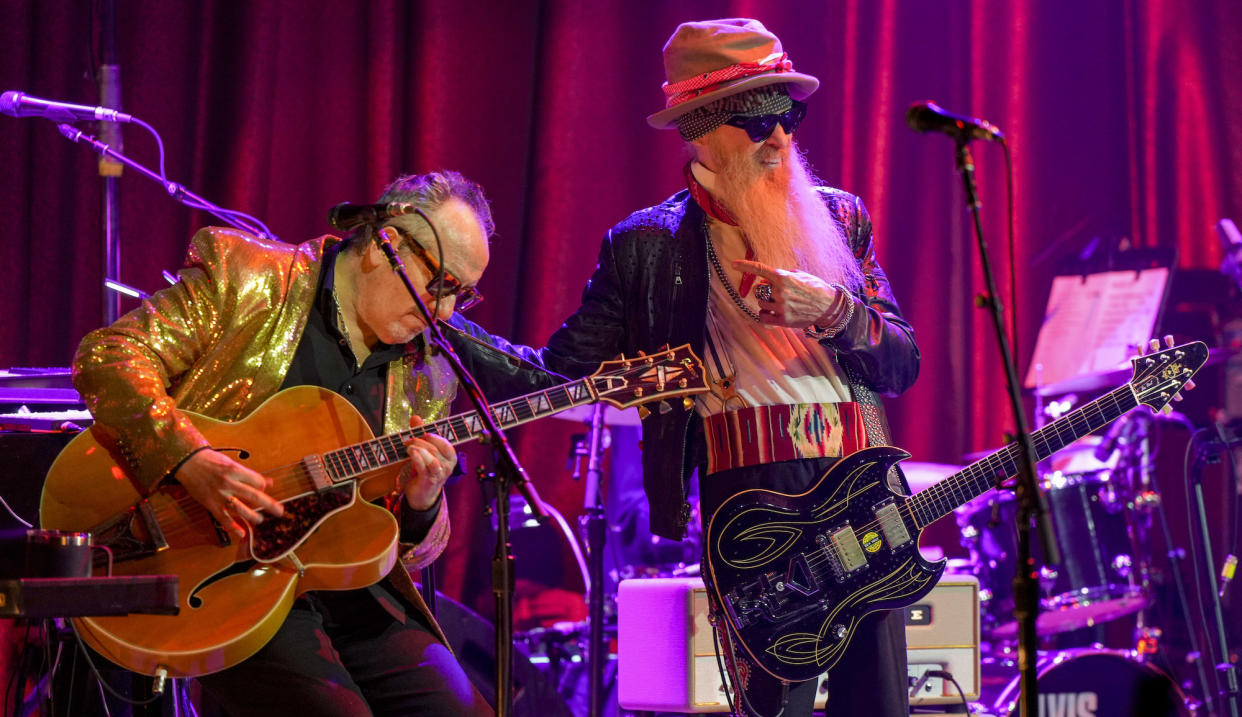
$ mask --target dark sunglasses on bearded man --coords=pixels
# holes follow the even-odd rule
[[[746,132],[751,141],[757,143],[766,141],[774,131],[775,127],[779,123],[788,135],[793,133],[806,116],[806,104],[797,100],[791,100],[792,104],[789,110],[780,114],[768,114],[753,116],[736,115],[727,120],[724,124],[742,129]]]

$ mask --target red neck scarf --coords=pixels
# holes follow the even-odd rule
[[[725,224],[738,227],[738,223],[729,210],[714,197],[697,179],[693,173],[692,166],[693,162],[689,162],[684,166],[683,173],[692,198],[709,216]],[[739,294],[744,297],[750,293],[756,279],[755,274],[743,272],[739,289]],[[755,256],[749,242],[743,233],[743,240],[746,246],[746,260],[754,260]]]

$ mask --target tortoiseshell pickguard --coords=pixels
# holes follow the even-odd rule
[[[352,483],[330,489],[322,493],[284,501],[284,514],[278,518],[268,517],[252,530],[252,553],[255,559],[262,561],[272,561],[285,554],[303,540],[316,525],[329,514],[344,508],[353,503],[356,484]]]

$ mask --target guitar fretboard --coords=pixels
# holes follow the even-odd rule
[[[1010,444],[910,498],[908,504],[919,525],[925,526],[991,489],[1001,482],[1017,476],[1021,452],[1019,445]],[[1110,423],[1139,404],[1131,386],[1125,385],[1089,403],[1032,433],[1032,442],[1036,461],[1046,458],[1073,442]]]
[[[434,433],[457,445],[479,437],[486,431],[478,414],[464,413],[448,417],[432,423],[328,452],[322,455],[324,465],[333,483],[349,480],[376,469],[409,458],[404,443],[409,438]],[[589,377],[492,405],[492,413],[497,424],[503,429],[533,421],[577,406],[594,402],[595,398],[588,386]]]

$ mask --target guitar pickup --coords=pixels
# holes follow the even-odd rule
[[[891,549],[898,549],[913,541],[902,518],[899,508],[894,501],[876,507],[874,513],[882,531]]]
[[[818,540],[838,577],[842,577],[866,566],[867,562],[863,548],[851,527],[848,523],[833,531],[826,536],[821,536]]]

